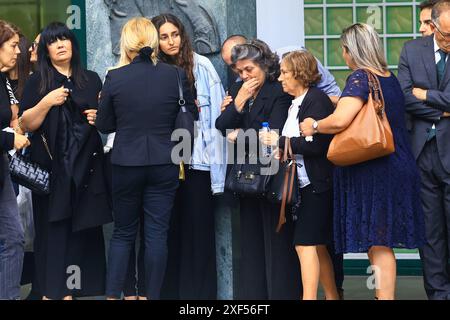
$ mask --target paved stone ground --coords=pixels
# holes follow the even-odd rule
[[[397,288],[396,292],[398,300],[427,300],[427,298],[424,290],[422,277],[401,276],[397,278]],[[344,294],[345,300],[372,300],[374,296],[373,290],[367,289],[367,277],[359,276],[346,276],[344,283]],[[30,289],[30,286],[22,286],[22,297],[26,297]],[[105,297],[86,297],[82,300],[103,300]],[[318,297],[323,297],[322,293],[320,293]]]

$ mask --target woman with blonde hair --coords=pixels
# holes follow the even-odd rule
[[[341,39],[344,59],[353,72],[348,78],[346,86],[333,114],[323,119],[309,117],[302,122],[300,127],[302,136],[311,136],[317,134],[336,134],[346,129],[368,100],[369,92],[368,71],[375,75],[379,80],[385,103],[385,114],[390,124],[394,138],[395,150],[392,154],[357,164],[336,168],[334,172],[334,235],[336,252],[367,252],[376,278],[376,299],[395,299],[396,263],[393,248],[417,248],[423,245],[425,236],[424,231],[424,219],[420,199],[420,179],[411,150],[405,125],[405,101],[399,82],[393,73],[389,71],[380,39],[374,28],[366,24],[357,23],[344,30]]]
[[[115,224],[110,246],[108,262],[106,295],[108,299],[119,299],[123,290],[131,252],[134,248],[141,212],[144,211],[143,232],[145,247],[145,278],[146,298],[151,299],[159,299],[167,261],[167,235],[171,212],[178,183],[178,166],[171,161],[171,151],[175,144],[171,139],[172,132],[175,128],[175,120],[180,109],[178,76],[181,80],[187,109],[197,117],[193,98],[188,86],[185,72],[179,68],[159,62],[157,58],[158,44],[158,33],[151,21],[145,18],[133,18],[124,25],[121,36],[121,67],[108,72],[102,92],[96,125],[101,132],[106,133],[116,132],[114,147],[111,154],[113,206]]]

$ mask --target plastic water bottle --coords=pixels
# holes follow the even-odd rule
[[[270,145],[262,145],[262,153],[263,157],[270,157],[272,153],[272,146]],[[269,123],[267,122],[263,122],[262,125],[261,132],[270,132]]]

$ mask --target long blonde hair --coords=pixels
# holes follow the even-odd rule
[[[131,19],[123,26],[120,41],[120,58],[117,67],[121,67],[132,63],[129,54],[133,52],[138,53],[141,48],[150,47],[154,50],[151,55],[151,59],[154,65],[158,62],[159,40],[158,33],[154,25],[149,19],[142,17],[136,17]]]
[[[376,31],[372,26],[362,23],[356,23],[345,29],[341,37],[341,44],[346,52],[352,59],[357,69],[362,69],[371,68],[383,72],[389,71],[381,41]]]

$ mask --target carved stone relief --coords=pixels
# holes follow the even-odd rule
[[[118,56],[120,54],[119,45],[121,29],[126,22],[132,17],[141,16],[151,18],[162,13],[171,13],[177,16],[182,22],[191,38],[194,49],[197,53],[206,55],[216,53],[220,51],[220,41],[217,23],[212,15],[202,5],[198,4],[196,0],[104,0],[109,10],[112,48],[114,55]]]

